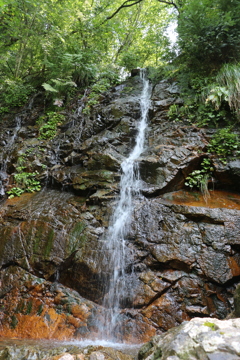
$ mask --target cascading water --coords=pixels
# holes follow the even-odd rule
[[[15,118],[16,125],[15,126],[9,133],[8,141],[4,149],[4,151],[1,155],[0,160],[1,165],[0,168],[0,195],[3,196],[5,195],[5,191],[4,189],[7,185],[8,181],[7,168],[9,162],[10,156],[14,148],[16,139],[18,135],[18,133],[21,128],[21,117],[17,115]]]
[[[105,325],[103,337],[115,340],[117,336],[114,336],[114,332],[117,325],[121,325],[118,320],[119,311],[122,305],[126,305],[129,294],[129,287],[127,283],[130,279],[126,275],[126,237],[128,233],[133,209],[133,197],[140,195],[140,189],[141,181],[140,181],[138,164],[136,161],[144,150],[145,132],[147,125],[148,112],[150,104],[151,87],[146,77],[145,70],[141,70],[140,75],[143,83],[143,87],[140,99],[141,117],[138,126],[138,133],[135,141],[136,143],[130,155],[122,162],[121,166],[122,172],[120,184],[120,193],[118,202],[111,219],[109,228],[106,236],[105,249],[109,257],[108,267],[111,275],[107,291],[104,299],[103,304],[108,310],[108,314],[105,320]],[[125,295],[128,288],[128,296]]]

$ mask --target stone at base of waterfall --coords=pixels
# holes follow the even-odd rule
[[[220,320],[213,318],[195,318],[190,321],[183,323],[179,326],[171,329],[165,334],[153,337],[151,341],[143,345],[139,352],[138,357],[139,360],[151,360],[155,359],[168,360],[182,360],[186,359],[191,360],[235,360],[240,359],[240,319]]]
[[[14,343],[14,340],[10,340],[5,343],[0,341],[0,360],[31,360],[35,359],[48,360],[117,360],[135,360],[136,351],[133,351],[133,354],[129,355],[124,352],[108,347],[98,346],[91,345],[84,348],[79,348],[78,346],[70,345],[66,345],[58,346],[57,343],[51,345],[49,344],[39,343],[39,345],[29,344],[22,345],[18,343]]]

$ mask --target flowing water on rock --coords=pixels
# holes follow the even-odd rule
[[[16,123],[15,127],[11,130],[9,130],[9,134],[6,145],[4,151],[1,155],[1,160],[0,158],[1,163],[0,172],[0,195],[3,196],[5,195],[4,187],[6,187],[7,183],[7,167],[10,160],[12,151],[15,146],[15,141],[17,137],[18,133],[21,128],[21,117],[17,115],[15,118],[15,123]],[[5,183],[3,186],[3,181],[5,181]]]
[[[147,120],[150,103],[151,88],[149,82],[146,78],[145,71],[141,69],[141,78],[143,83],[143,87],[140,99],[141,117],[138,123],[138,133],[135,141],[135,145],[129,156],[122,162],[121,167],[122,172],[120,184],[120,193],[117,205],[113,213],[109,228],[106,236],[105,249],[109,256],[108,268],[110,273],[110,280],[103,303],[104,307],[108,308],[108,314],[102,336],[103,338],[116,339],[116,326],[120,329],[119,311],[122,306],[127,307],[131,297],[130,291],[134,287],[128,283],[132,277],[126,276],[126,239],[131,221],[131,217],[133,208],[133,197],[140,195],[140,187],[141,183],[139,175],[138,163],[136,161],[144,150],[145,132],[147,125]]]
[[[15,141],[18,133],[21,128],[21,118],[20,116],[16,116],[15,120],[16,124],[15,126],[10,133],[10,135],[8,139],[8,143],[6,145],[4,155],[3,155],[4,157],[2,161],[2,166],[1,170],[5,172],[6,172],[7,168],[7,164],[10,160],[10,154],[12,150],[12,149],[15,145]]]

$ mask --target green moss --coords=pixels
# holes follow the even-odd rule
[[[160,360],[162,357],[162,352],[161,348],[160,348],[156,350],[153,357],[153,360]]]
[[[28,315],[31,313],[32,309],[32,306],[33,304],[31,299],[30,301],[28,301],[25,314]]]
[[[71,236],[72,236],[76,237],[80,235],[86,227],[86,225],[82,222],[77,222],[71,232]]]
[[[33,250],[34,253],[38,252],[40,245],[40,244],[42,237],[43,230],[42,226],[38,226],[37,229],[34,241]]]
[[[75,251],[80,247],[83,247],[86,241],[86,237],[83,233],[86,227],[86,224],[82,222],[77,222],[71,231],[69,236],[68,251],[71,253]]]
[[[67,305],[63,307],[65,307],[65,311],[67,315],[71,315],[71,306],[68,302],[68,304],[65,304]]]
[[[11,318],[10,328],[11,327],[13,329],[15,329],[18,323],[18,320],[16,316],[14,314]]]
[[[206,326],[210,327],[214,332],[216,329],[216,325],[214,323],[206,321],[203,325]]]
[[[53,229],[52,228],[48,229],[45,224],[38,224],[37,230],[35,236],[33,248],[33,251],[35,254],[41,252],[46,258],[50,255],[53,245],[54,240],[54,236],[55,234]]]
[[[37,315],[40,316],[42,314],[43,310],[43,304],[39,305],[37,312]]]
[[[128,94],[133,90],[135,89],[131,86],[125,86],[123,90],[122,89],[122,93],[124,93]]]
[[[49,256],[53,246],[54,234],[54,230],[52,229],[50,229],[48,236],[48,237],[44,253],[44,254],[47,258]]]

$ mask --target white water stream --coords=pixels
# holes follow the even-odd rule
[[[108,309],[108,316],[105,322],[105,329],[103,329],[104,334],[102,334],[103,338],[114,339],[115,341],[114,331],[117,325],[121,325],[118,321],[119,310],[131,296],[129,293],[129,281],[130,277],[126,275],[126,237],[128,233],[131,222],[131,217],[133,209],[133,198],[139,196],[141,183],[139,173],[138,162],[136,161],[144,150],[145,135],[145,131],[147,127],[148,112],[150,104],[151,87],[146,77],[145,71],[141,69],[141,78],[143,83],[143,87],[140,99],[141,116],[137,126],[138,133],[135,140],[136,144],[128,157],[122,162],[121,166],[122,172],[120,184],[120,193],[118,202],[111,219],[109,228],[106,237],[106,250],[109,255],[109,267],[111,274],[110,284],[106,295],[102,304]]]
[[[14,128],[9,131],[9,136],[7,140],[7,144],[6,144],[3,152],[0,157],[0,164],[1,162],[0,169],[0,195],[3,196],[5,195],[5,190],[3,189],[7,186],[8,180],[7,171],[7,167],[10,160],[11,154],[14,148],[16,139],[18,135],[18,133],[21,128],[21,117],[17,115],[15,119],[16,124]],[[5,184],[4,185],[2,180],[4,180]]]

